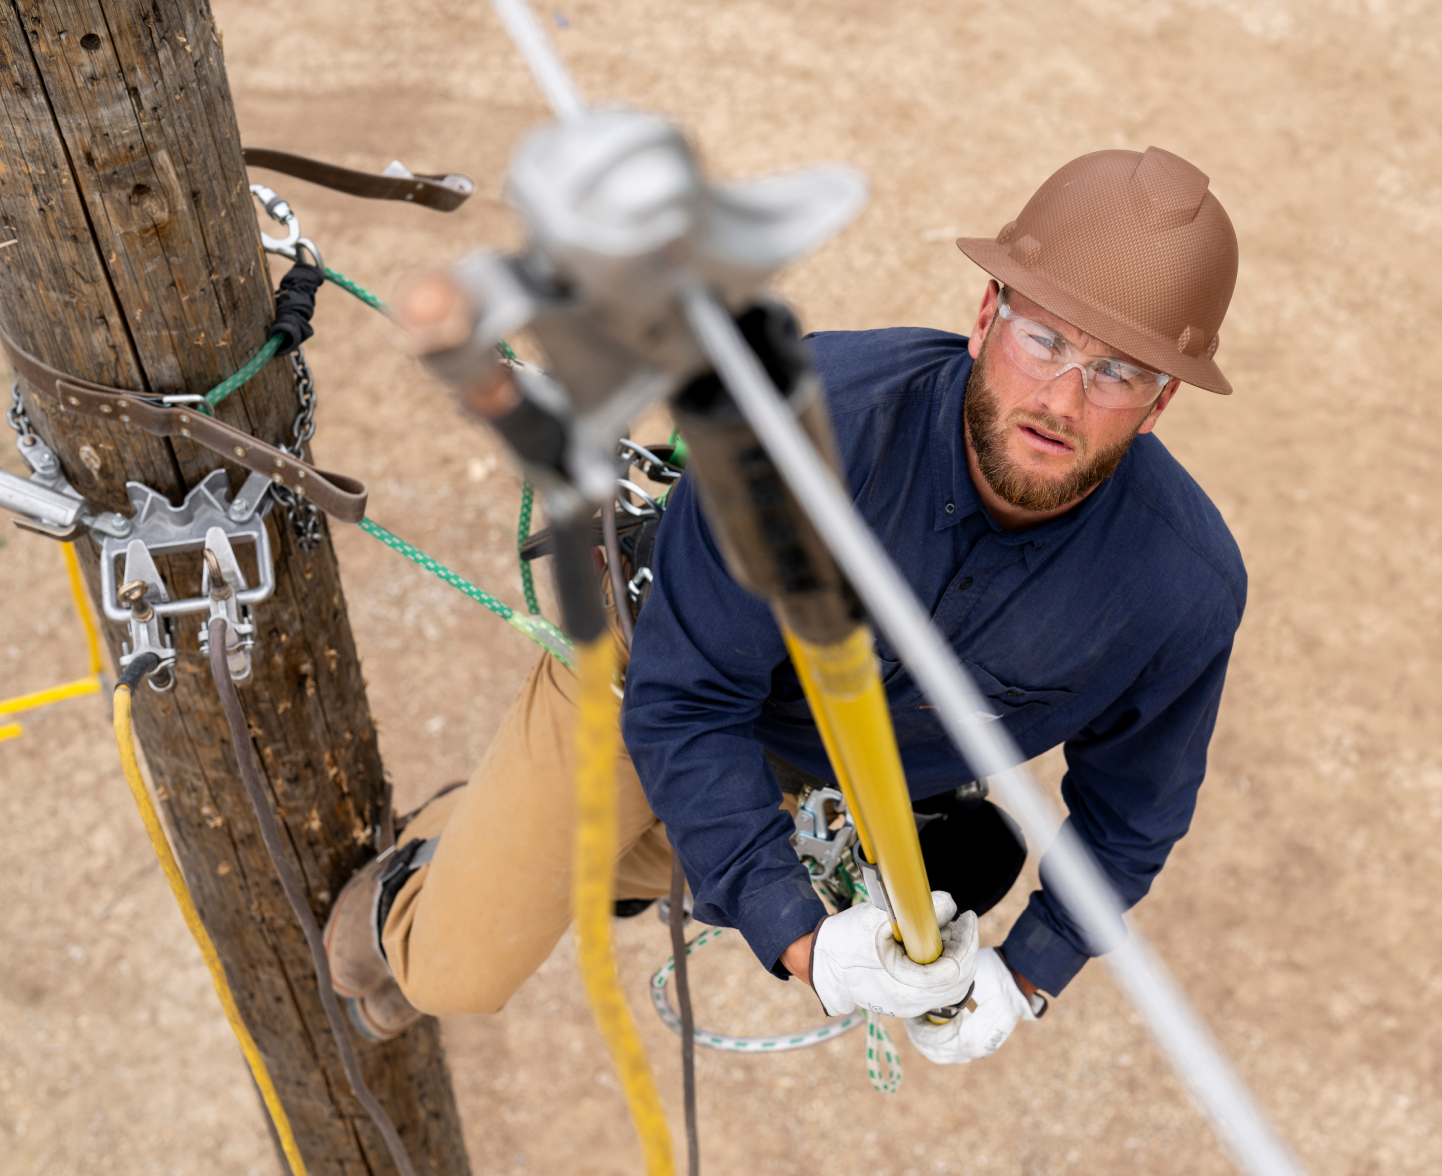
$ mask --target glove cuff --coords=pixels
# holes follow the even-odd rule
[[[855,1010],[856,1004],[835,966],[830,953],[824,950],[818,951],[823,928],[828,919],[836,916],[827,916],[818,922],[812,941],[809,972],[811,985],[816,994],[824,1012],[828,1017],[844,1015]]]

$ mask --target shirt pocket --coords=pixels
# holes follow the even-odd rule
[[[1013,736],[1030,729],[1043,720],[1057,713],[1075,698],[1074,692],[1066,689],[1045,689],[1021,687],[1005,682],[975,662],[965,661],[963,666],[983,698],[983,708],[978,716],[987,721],[1001,720]]]

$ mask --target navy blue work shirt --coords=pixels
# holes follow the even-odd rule
[[[966,338],[932,329],[820,333],[808,339],[827,393],[846,482],[857,505],[1026,758],[1063,743],[1068,767],[1062,788],[1071,823],[1129,908],[1143,897],[1192,817],[1235,632],[1245,604],[1246,574],[1238,549],[1215,506],[1154,435],[1139,436],[1109,479],[1068,514],[1035,527],[1005,532],[985,510],[968,474],[961,410],[971,363]],[[789,840],[795,829],[763,750],[830,782],[833,774],[769,606],[733,581],[685,477],[673,491],[657,538],[652,589],[640,616],[626,680],[624,736],[647,796],[684,862],[700,921],[738,928],[765,966],[785,977],[778,956],[826,914]],[[879,636],[876,648],[911,796],[919,800],[975,778],[893,649]],[[1047,885],[1044,858],[1041,884],[1002,945],[1010,965],[1046,992],[1059,993],[1091,954],[1080,929]]]

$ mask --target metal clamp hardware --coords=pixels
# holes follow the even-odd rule
[[[122,671],[138,658],[152,652],[160,660],[147,677],[148,686],[156,692],[165,692],[174,687],[173,669],[176,659],[176,652],[170,632],[169,623],[161,618],[154,606],[168,599],[168,592],[142,543],[134,560],[126,558],[126,579],[117,592],[117,600],[129,610],[126,620],[129,626],[130,642],[123,642],[119,666]]]
[[[23,529],[63,541],[74,540],[87,528],[100,539],[106,536],[123,537],[130,532],[130,520],[114,512],[96,512],[67,481],[57,456],[30,427],[19,401],[18,388],[12,387],[13,407],[8,415],[19,434],[15,445],[32,474],[27,479],[0,470],[0,508],[15,512],[13,522]]]
[[[795,820],[797,829],[791,840],[799,856],[811,869],[814,881],[825,882],[831,878],[855,840],[856,834],[842,793],[833,787],[809,788],[800,799]],[[831,829],[831,822],[838,813],[846,819],[840,828]]]
[[[633,602],[639,603],[644,593],[643,583],[648,585],[654,582],[652,568],[644,566],[639,568],[627,585],[628,594]]]
[[[31,472],[27,479],[0,470],[0,508],[13,511],[13,525],[67,543],[87,530],[98,539],[107,536],[122,538],[130,532],[130,519],[111,510],[94,510],[66,480],[54,451],[32,432],[26,432],[15,443]]]
[[[853,860],[859,872],[869,900],[895,922],[895,915],[877,864],[868,861],[858,840],[852,847]]]
[[[101,606],[107,619],[129,625],[131,635],[120,660],[122,669],[143,652],[156,652],[165,670],[174,665],[175,651],[164,622],[179,615],[197,614],[226,621],[226,647],[233,677],[241,682],[250,676],[254,631],[250,608],[271,596],[275,583],[273,559],[265,519],[271,501],[264,476],[252,473],[232,500],[228,500],[228,476],[224,470],[214,470],[187,494],[181,506],[173,508],[164,496],[138,482],[127,482],[127,493],[135,509],[130,539],[106,538],[101,547]],[[173,600],[155,565],[154,556],[201,550],[205,563],[200,596]],[[259,583],[248,587],[235,553],[236,543],[249,543],[254,551]],[[201,652],[208,653],[208,629],[201,627]],[[117,586],[116,565],[123,556],[125,565]],[[168,685],[157,685],[153,674],[152,687],[165,690]]]
[[[659,518],[663,512],[663,508],[650,494],[627,478],[618,478],[616,482],[617,490],[625,492],[616,494],[616,502],[626,513],[638,518]],[[639,506],[627,498],[627,493],[636,495],[643,500]]]
[[[209,622],[219,619],[225,622],[225,644],[228,668],[233,680],[238,684],[248,680],[251,674],[251,650],[254,644],[255,628],[250,607],[239,602],[239,593],[246,588],[245,580],[226,534],[218,526],[207,529],[203,554],[205,566],[202,578],[202,592],[209,600]],[[200,629],[200,654],[209,657],[210,630],[207,622]]]
[[[625,467],[635,466],[641,470],[642,474],[651,480],[669,484],[678,481],[682,475],[682,471],[664,460],[649,449],[624,436],[618,443],[617,450],[618,456]]]
[[[301,249],[309,253],[316,268],[324,270],[324,263],[318,250],[311,240],[301,236],[298,218],[287,201],[265,185],[250,184],[250,191],[261,203],[270,217],[288,228],[285,239],[275,239],[262,231],[261,235],[263,248],[267,252],[285,257],[295,262],[301,262]]]

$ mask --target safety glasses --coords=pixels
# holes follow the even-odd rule
[[[1169,375],[1141,367],[1115,357],[1092,357],[1080,351],[1054,330],[1017,314],[1009,305],[1007,291],[1003,289],[999,296],[999,342],[1004,352],[1022,371],[1036,379],[1054,380],[1073,368],[1080,372],[1086,398],[1102,408],[1133,409],[1149,406],[1156,401],[1170,379]]]

